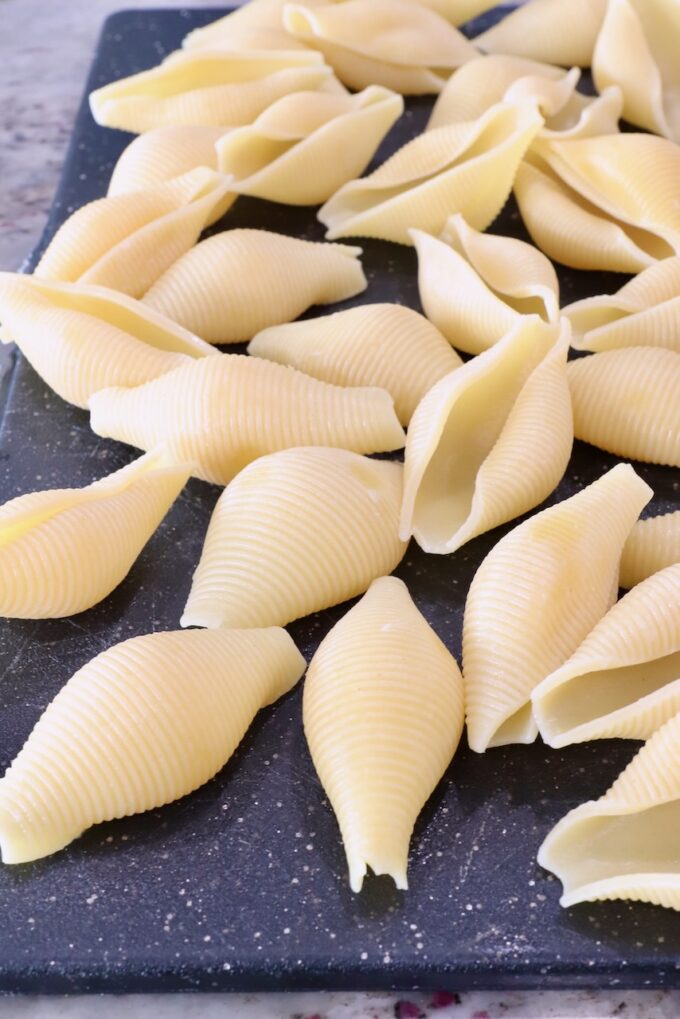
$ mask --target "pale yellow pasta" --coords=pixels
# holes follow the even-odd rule
[[[287,50],[297,48],[304,49],[305,45],[285,31],[282,21],[283,10],[289,0],[250,0],[241,6],[206,26],[189,32],[183,40],[182,45],[185,49],[216,49],[239,50],[246,48]],[[309,0],[308,6],[321,6],[333,0]]]
[[[655,347],[630,347],[591,355],[570,363],[567,371],[573,406],[575,436],[610,453],[647,462],[680,466],[680,353]]]
[[[318,205],[330,198],[343,184],[363,173],[384,137],[403,111],[404,103],[401,96],[379,86],[371,86],[356,95],[335,95],[319,92],[298,92],[280,99],[261,114],[252,125],[236,129],[223,136],[217,146],[220,170],[234,179],[234,190],[238,193],[293,205]]]
[[[199,166],[204,166],[217,171],[217,157],[216,142],[226,132],[224,127],[204,125],[158,127],[137,137],[126,147],[115,165],[108,188],[108,197],[145,189],[149,189],[174,177],[182,175]]]
[[[250,123],[269,105],[282,96],[302,89],[337,88],[331,69],[325,65],[321,54],[308,50],[197,50],[172,52],[159,66],[110,83],[90,93],[90,106],[95,120],[101,125],[139,133],[165,126],[186,125],[238,126]]]
[[[217,502],[181,621],[181,626],[238,627],[282,625],[363,593],[375,578],[393,570],[405,554],[406,544],[398,539],[398,522],[403,470],[401,464],[372,460],[343,449],[304,447],[284,450],[257,459],[233,479]]]
[[[45,279],[87,283],[108,287],[138,298],[183,254],[194,245],[203,229],[221,217],[229,208],[236,197],[227,178],[206,167],[198,167],[181,176],[161,183],[151,188],[96,200],[80,208],[67,219],[57,231],[35,269],[35,274]]]
[[[213,777],[229,760],[258,711],[293,688],[306,664],[288,634],[277,628],[242,631],[229,630],[155,633],[129,639],[102,652],[75,673],[42,714],[25,744],[0,781],[0,849],[4,864],[24,863],[59,851],[93,824],[159,807],[190,793]]]
[[[508,104],[500,103],[490,109],[477,120],[443,127],[421,134],[406,144],[369,176],[346,184],[320,209],[319,218],[328,229],[327,238],[332,239],[348,236],[366,236],[408,244],[410,227],[439,235],[451,213],[460,212],[475,229],[484,230],[497,216],[509,195],[520,160],[544,122],[534,103]]]
[[[538,861],[543,867],[555,873],[563,885],[562,905],[566,907],[585,901],[628,899],[680,909],[680,876],[678,836],[680,816],[680,715],[676,715],[657,731],[641,749],[603,797],[573,809],[552,829],[539,850]]]
[[[399,889],[407,889],[408,846],[416,819],[456,751],[463,727],[463,694],[461,674],[456,661],[415,606],[403,581],[385,576],[374,582],[365,596],[329,631],[310,663],[303,694],[304,729],[313,762],[339,824],[347,858],[351,889],[359,893],[369,866],[376,875],[389,874]]]
[[[223,486],[251,461],[264,454],[300,445],[316,445],[346,448],[360,453],[383,452],[403,447],[405,439],[389,394],[381,388],[348,388],[330,385],[290,368],[260,359],[225,354],[212,359],[191,363],[147,384],[132,389],[112,388],[98,392],[90,399],[91,427],[97,433],[147,450],[164,441],[175,459],[193,462],[195,476]]]
[[[418,3],[431,9],[455,25],[460,25],[478,16],[496,5],[494,0],[409,0],[409,2]],[[371,2],[371,0],[364,0],[364,2]]]
[[[512,11],[496,25],[479,35],[473,40],[476,46],[489,53],[506,54],[561,65],[587,67],[591,65],[594,47],[604,18],[607,0],[531,0]]]
[[[134,386],[155,378],[195,359],[217,354],[210,345],[141,303],[112,290],[83,284],[58,283],[20,274],[0,273],[0,317],[4,340],[14,341],[39,375],[60,397],[84,409],[91,395],[101,389],[113,385]]]
[[[545,325],[537,316],[527,316],[500,342],[436,384],[421,401],[410,422],[405,451],[404,495],[400,526],[402,539],[412,535],[427,553],[451,553],[472,538],[535,507],[553,491],[564,474],[571,452],[573,431],[565,365],[569,342],[569,328]]]
[[[350,88],[359,90],[375,83],[405,94],[419,94],[439,92],[452,70],[477,55],[476,50],[457,29],[425,5],[397,0],[346,0],[342,3],[316,7],[295,3],[286,4],[283,13],[283,26],[293,36],[318,50],[333,68],[338,78]]]
[[[572,345],[577,349],[597,352],[631,346],[652,346],[665,347],[680,353],[680,257],[671,257],[656,263],[633,278],[615,294],[590,297],[565,307],[562,313],[571,320],[574,336]]]
[[[535,248],[520,240],[474,231],[458,213],[448,220],[440,240],[415,229],[410,234],[418,255],[418,281],[420,298],[425,314],[453,345],[469,353],[478,354],[492,346],[521,320],[523,315],[536,314],[553,324],[559,317],[559,283],[551,263]]]
[[[541,682],[532,695],[533,711],[543,740],[551,746],[560,747],[587,740],[617,737],[645,740],[680,710],[680,563],[654,574],[628,592],[597,624],[578,649],[564,665]]]
[[[262,329],[295,319],[310,306],[334,303],[360,294],[367,286],[360,259],[361,249],[345,245],[318,243],[256,229],[234,229],[216,235],[198,244],[164,273],[144,296],[143,303],[182,325],[211,343],[246,342]]]
[[[606,15],[594,51],[592,67],[594,81],[599,91],[610,85],[617,85],[623,93],[623,116],[631,123],[680,143],[680,67],[678,63],[678,40],[680,36],[680,6],[671,0],[608,0]]]
[[[402,424],[407,424],[421,398],[441,378],[460,366],[461,360],[438,330],[421,315],[407,307],[395,304],[369,304],[313,319],[271,327],[257,334],[248,347],[249,354],[292,366],[307,374],[334,384],[348,386],[374,385],[386,389],[394,399],[396,412]]]
[[[653,493],[629,465],[619,464],[578,494],[536,514],[501,539],[483,561],[474,578],[466,601],[463,630],[463,665],[469,745],[477,753],[498,745],[533,742],[538,732],[529,701],[534,688],[568,659],[616,599],[620,553],[636,518]]]
[[[620,570],[620,586],[626,588],[631,588],[656,572],[667,567],[680,562],[680,509],[641,520],[635,525],[624,547]]]

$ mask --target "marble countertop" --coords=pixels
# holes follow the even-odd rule
[[[0,0],[0,151],[3,157],[0,178],[0,270],[17,270],[39,238],[56,183],[94,45],[102,20],[114,9],[150,6],[149,0],[13,0]],[[680,1013],[680,992],[569,992],[437,994],[393,994],[159,995],[100,998],[0,998],[0,1019],[86,1019],[96,1010],[99,1019],[112,1019],[124,1013],[139,1019],[161,1016],[165,1019],[236,1017],[240,1019],[428,1019],[595,1019],[618,1016],[627,1019],[675,1019]],[[169,0],[165,0],[157,6],[186,6]],[[210,0],[202,0],[202,6],[211,6]]]

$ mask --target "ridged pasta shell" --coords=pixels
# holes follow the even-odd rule
[[[218,353],[211,346],[143,304],[116,292],[101,287],[46,281],[34,276],[0,273],[0,319],[3,329],[3,339],[14,341],[39,375],[60,397],[82,408],[87,408],[89,397],[101,389],[115,385],[134,386],[153,379],[190,361]]]
[[[571,321],[574,334],[572,345],[577,349],[597,352],[631,346],[659,346],[680,352],[680,257],[671,257],[654,264],[627,283],[615,294],[591,297],[574,303],[564,308],[563,313]]]
[[[346,182],[361,175],[369,164],[382,140],[403,111],[404,103],[401,96],[379,86],[372,86],[355,95],[335,95],[318,92],[300,92],[284,97],[273,104],[251,125],[230,131],[217,144],[220,171],[234,178],[234,191],[291,205],[317,205],[325,201]]]
[[[205,167],[198,167],[184,175],[159,184],[150,189],[99,199],[85,205],[72,214],[57,231],[35,269],[35,275],[45,279],[86,283],[108,287],[138,299],[182,255],[194,245],[203,229],[221,217],[235,200],[229,179]]]
[[[221,233],[201,242],[169,268],[144,296],[143,303],[182,325],[211,343],[246,342],[262,329],[293,320],[313,304],[329,304],[353,297],[366,289],[367,283],[360,260],[361,249],[345,245],[318,243],[257,229],[235,229]]]
[[[0,615],[15,618],[52,618],[72,615],[92,607],[113,591],[124,578],[189,478],[192,466],[173,464],[160,447],[123,468],[81,489],[45,490],[18,496],[0,506]]]
[[[603,797],[581,805],[570,812],[552,829],[539,850],[538,859],[541,866],[555,873],[564,886],[561,905],[568,907],[583,901],[632,899],[680,910],[680,883],[677,846],[678,800],[680,796],[680,715],[676,715],[657,731],[640,750]]]
[[[440,91],[450,71],[477,55],[476,50],[451,24],[424,5],[396,0],[347,0],[338,4],[313,7],[295,3],[286,4],[283,13],[284,28],[293,36],[320,51],[343,83],[358,91],[374,83],[404,94],[426,94]]]
[[[91,426],[97,434],[146,449],[165,441],[174,459],[195,463],[195,476],[217,484],[226,485],[244,466],[261,455],[296,446],[318,445],[351,449],[359,453],[381,452],[402,448],[405,438],[388,392],[377,388],[347,388],[330,385],[284,366],[247,356],[223,354],[213,359],[195,362],[135,389],[113,388],[100,391],[90,399]]]
[[[629,465],[620,464],[578,494],[536,514],[502,538],[485,558],[472,581],[465,608],[463,632],[463,665],[469,745],[477,753],[498,745],[533,742],[538,732],[529,701],[534,688],[568,659],[617,598],[619,562],[623,545],[639,513],[653,493]]]
[[[620,587],[631,588],[660,570],[680,562],[680,510],[640,520],[632,530],[623,550],[620,571]]]
[[[272,327],[257,334],[248,347],[249,354],[292,366],[300,371],[333,384],[348,386],[377,386],[385,389],[393,396],[396,414],[403,425],[407,424],[420,400],[438,380],[460,366],[461,360],[438,330],[421,315],[402,305],[381,303],[364,305],[318,318]]]
[[[584,67],[590,67],[596,42],[605,14],[607,0],[571,0],[567,3],[562,0],[530,0],[525,4],[512,11],[500,22],[473,39],[476,46],[489,53],[508,54],[569,67],[573,65]]]
[[[197,49],[173,52],[157,67],[115,81],[90,93],[90,106],[95,121],[100,125],[138,133],[169,125],[190,125],[239,126],[250,123],[270,104],[284,95],[300,90],[335,87],[331,68],[325,66],[321,54],[308,50],[253,50],[239,51]]]
[[[568,327],[548,326],[534,316],[525,318],[497,345],[438,382],[425,396],[412,417],[406,442],[404,488],[400,533],[404,539],[413,534],[426,553],[451,553],[472,538],[535,507],[553,491],[564,474],[571,451],[573,436],[570,402],[565,370],[569,341]]]
[[[339,823],[346,853],[352,890],[359,893],[369,866],[375,874],[390,874],[398,889],[406,889],[409,842],[416,819],[456,751],[463,727],[463,683],[456,661],[414,605],[404,583],[393,577],[376,579],[365,596],[331,629],[312,659],[304,686],[303,715],[305,733],[315,767]]]
[[[575,437],[616,455],[648,462],[680,467],[680,354],[673,351],[650,347],[630,347],[591,355],[570,363],[567,372],[573,405]]]
[[[194,126],[182,125],[157,128],[137,137],[124,149],[113,170],[108,190],[108,197],[151,188],[173,178],[184,174],[199,166],[204,166],[217,171],[217,151],[214,143],[226,132],[224,127],[199,125]]]
[[[624,103],[623,112],[628,122],[661,135],[680,143],[680,109],[677,96],[680,89],[680,69],[678,65],[678,39],[680,35],[680,9],[677,4],[666,0],[608,0],[606,15],[595,47],[592,64],[594,82],[599,91],[613,84],[621,89]]]
[[[541,682],[532,695],[533,711],[543,740],[550,746],[559,747],[588,740],[617,737],[646,740],[665,722],[680,711],[680,563],[659,571],[632,589],[601,619],[578,649],[564,665]]]
[[[24,746],[0,782],[0,847],[4,864],[19,864],[59,851],[93,824],[159,807],[192,792],[213,777],[228,762],[258,710],[276,700],[296,684],[306,664],[287,633],[277,628],[242,631],[229,630],[155,633],[132,638],[107,649],[76,672],[42,714]]]
[[[407,545],[398,538],[398,522],[403,470],[400,464],[368,459],[346,450],[308,447],[284,450],[261,458],[247,466],[226,488],[217,503],[211,519],[201,557],[181,621],[181,626],[238,627],[282,625],[363,593],[374,579],[393,570],[403,557]]]
[[[497,216],[509,195],[517,168],[525,152],[544,122],[534,103],[512,104],[501,103],[491,108],[476,121],[450,125],[426,132],[406,144],[369,176],[346,184],[321,209],[318,217],[328,229],[327,238],[332,239],[348,236],[366,236],[408,244],[410,227],[439,235],[451,213],[460,212],[475,229],[484,230]]]
[[[494,0],[408,0],[429,8],[455,25],[461,25],[487,11],[496,5]]]
[[[305,49],[305,45],[297,40],[284,30],[282,20],[283,10],[289,0],[250,0],[228,14],[210,23],[204,27],[189,32],[183,39],[182,46],[186,49],[216,49],[239,50],[246,48],[287,50],[296,48]],[[308,6],[321,6],[333,0],[308,0]]]

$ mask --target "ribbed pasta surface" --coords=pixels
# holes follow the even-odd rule
[[[288,0],[250,0],[226,15],[202,27],[189,32],[182,41],[183,48],[191,50],[196,49],[273,49],[284,50],[298,47],[303,48],[304,44],[298,42],[284,30],[282,22],[283,10]],[[322,5],[332,0],[310,0],[309,6]]]
[[[461,365],[461,360],[438,330],[422,316],[405,306],[393,304],[373,304],[361,306],[314,319],[271,327],[257,334],[248,346],[248,354],[289,365],[326,382],[346,386],[378,386],[388,390],[395,402],[395,410],[402,424],[406,425],[420,400],[437,381]]]
[[[369,866],[376,874],[390,874],[399,888],[406,889],[409,842],[416,818],[448,765],[458,745],[463,725],[462,675],[455,660],[413,604],[405,585],[397,578],[376,579],[366,595],[331,630],[313,657],[304,686],[303,715],[305,734],[317,773],[338,819],[347,857],[352,891],[359,892]]]
[[[535,316],[526,316],[503,340],[436,384],[421,401],[412,418],[406,442],[404,488],[400,533],[405,538],[412,534],[426,552],[450,553],[473,537],[527,511],[548,496],[561,479],[570,455],[573,437],[570,400],[566,377],[566,359],[569,341],[568,327],[550,326]]]
[[[620,464],[573,497],[536,514],[500,540],[483,561],[474,578],[466,602],[463,631],[463,664],[469,744],[477,752],[508,743],[533,741],[537,732],[529,704],[533,689],[567,660],[615,600],[621,551],[635,520],[653,493],[629,465]]]
[[[186,173],[199,166],[204,166],[217,171],[217,158],[216,143],[226,130],[220,126],[190,125],[157,128],[137,137],[124,149],[115,166],[109,184],[108,197],[144,189],[151,189],[159,184]]]
[[[632,589],[602,618],[568,662],[535,688],[532,699],[534,712],[542,738],[553,747],[586,740],[616,737],[645,739],[680,710],[680,565],[676,564],[656,573]]]
[[[19,863],[43,857],[64,847],[93,824],[161,806],[197,789],[219,771],[234,752],[258,710],[288,691],[302,675],[305,663],[286,631],[272,629],[241,631],[228,630],[156,633],[126,640],[99,654],[75,674],[43,713],[20,753],[0,781],[0,848],[4,863]]]
[[[566,6],[563,0],[530,0],[526,4],[511,12],[497,24],[473,39],[475,45],[488,53],[507,54],[568,67],[573,66],[590,67],[596,42],[605,14],[607,0],[571,0]]]
[[[680,510],[640,520],[634,527],[625,544],[621,560],[620,575],[620,585],[625,588],[631,588],[658,571],[666,567],[680,562]]]
[[[398,518],[402,489],[402,465],[372,460],[345,450],[307,447],[278,452],[258,459],[243,470],[228,486],[216,505],[180,625],[248,627],[285,624],[363,593],[374,579],[395,569],[407,548],[398,536]]]
[[[312,242],[255,229],[236,229],[223,232],[203,241],[172,265],[144,296],[144,303],[179,323],[209,342],[216,343],[244,342],[266,327],[293,320],[313,304],[327,304],[346,299],[363,291],[367,285],[359,257],[361,248]]]
[[[540,864],[557,875],[565,889],[560,903],[565,906],[588,900],[629,899],[649,902],[680,910],[680,872],[678,848],[678,821],[680,817],[680,714],[676,714],[648,740],[604,796],[575,808],[554,827],[540,848],[538,858]]]
[[[648,347],[632,347],[595,354],[571,363],[567,370],[573,405],[575,436],[611,453],[648,462],[680,466],[680,354],[670,350]]]
[[[164,441],[175,460],[193,462],[196,476],[218,484],[227,484],[246,464],[266,453],[301,445],[320,445],[346,448],[362,453],[386,451],[403,447],[405,437],[395,413],[392,399],[385,390],[374,388],[347,388],[329,385],[290,368],[260,359],[224,354],[187,365],[135,389],[113,388],[97,392],[90,400],[91,426],[97,434],[148,449]]]

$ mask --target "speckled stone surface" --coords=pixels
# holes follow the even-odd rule
[[[498,751],[481,758],[462,752],[418,824],[411,866],[412,890],[406,898],[376,879],[360,898],[349,895],[336,827],[316,781],[301,738],[298,693],[261,718],[231,766],[203,791],[165,810],[97,829],[52,861],[0,872],[0,904],[8,921],[0,932],[0,976],[5,988],[62,991],[87,989],[334,986],[338,987],[540,985],[581,982],[605,986],[675,984],[680,925],[675,914],[622,904],[559,911],[557,885],[534,864],[535,848],[551,823],[574,804],[603,790],[634,750],[633,744],[597,745],[556,753],[539,746]],[[122,587],[99,608],[68,621],[0,624],[0,770],[10,760],[41,710],[71,671],[103,647],[130,634],[175,625],[216,490],[196,482],[189,487]],[[66,139],[98,15],[109,5],[77,2],[46,11],[33,0],[5,0],[0,6],[4,45],[11,55],[0,71],[10,102],[4,106],[3,132],[18,139],[1,182],[0,209],[14,212],[4,223],[1,267],[16,267],[26,254]],[[193,996],[92,1000],[0,1000],[0,1019],[12,1015],[121,1015],[199,1015],[340,1017],[431,1016],[494,1019],[498,1016],[667,1016],[680,1014],[680,1001],[672,992],[626,993],[616,990],[601,994],[440,993],[359,995]],[[52,396],[25,365],[15,376],[2,436],[0,485],[3,499],[37,486],[84,483],[130,460],[130,450],[94,438],[83,415]],[[466,583],[493,540],[486,538],[438,564],[414,551],[399,570],[453,651],[459,652],[460,617]],[[152,17],[141,13],[112,23],[101,81],[152,62],[194,22],[187,13]],[[54,223],[72,206],[100,194],[125,136],[86,127]],[[413,253],[374,243],[366,246],[368,274],[374,286],[363,299],[416,299]],[[230,215],[230,225],[261,225],[292,233],[321,236],[309,215],[242,200]],[[612,461],[579,447],[561,496],[595,477]],[[291,628],[307,653],[340,613],[340,609]],[[669,473],[643,467],[670,504],[677,497]],[[405,125],[411,132],[425,114],[425,104],[415,102]],[[584,293],[578,274],[564,277],[565,296]],[[509,211],[497,229],[516,233],[518,219]]]

